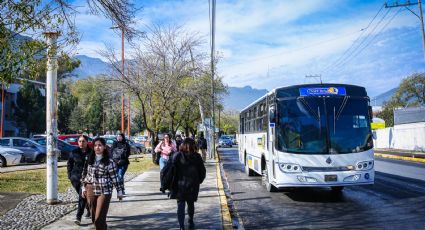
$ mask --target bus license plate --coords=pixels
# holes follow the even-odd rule
[[[333,182],[337,181],[337,175],[325,175],[325,182]]]

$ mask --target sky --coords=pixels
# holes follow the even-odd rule
[[[261,1],[249,0],[216,0],[216,50],[221,58],[217,66],[217,73],[228,86],[242,87],[248,85],[253,88],[270,90],[276,87],[298,84],[323,82],[352,84],[366,87],[369,96],[373,97],[398,86],[402,79],[412,74],[425,71],[425,62],[419,18],[404,7],[383,8],[385,1],[361,0],[266,0]],[[205,41],[204,46],[205,52],[209,52],[210,28],[209,0],[202,0],[151,1],[133,1],[144,8],[137,13],[136,26],[139,30],[144,31],[153,24],[180,25],[195,33],[199,33]],[[98,52],[106,44],[111,45],[118,50],[122,47],[120,35],[111,31],[111,21],[88,13],[84,0],[76,1],[80,12],[76,18],[77,27],[82,36],[77,50],[78,54],[101,58]],[[417,4],[409,7],[414,13],[419,14]],[[396,1],[388,1],[389,6]],[[127,46],[126,53],[131,52]]]

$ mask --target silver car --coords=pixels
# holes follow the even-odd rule
[[[45,163],[46,161],[46,147],[39,144],[31,140],[26,138],[14,137],[7,137],[5,138],[1,138],[0,141],[0,145],[2,146],[20,150],[23,152],[24,161],[27,162],[32,162]]]
[[[14,165],[16,165],[20,163],[23,155],[23,152],[17,149],[2,147],[0,147],[0,167],[4,167]]]

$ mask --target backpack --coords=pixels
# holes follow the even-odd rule
[[[118,145],[114,147],[112,153],[112,159],[119,165],[117,166],[122,166],[126,161],[126,157],[127,147],[125,144],[123,147]],[[121,147],[123,148],[120,148]]]

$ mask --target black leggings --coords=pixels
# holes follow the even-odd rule
[[[184,226],[185,212],[185,203],[187,203],[188,207],[188,209],[189,221],[193,221],[194,211],[194,201],[192,201],[178,200],[177,203],[178,206],[177,211],[178,219],[180,227],[182,227]]]

